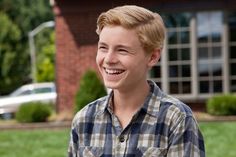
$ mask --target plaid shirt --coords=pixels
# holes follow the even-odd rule
[[[205,157],[204,143],[202,135],[194,118],[190,108],[178,100],[169,96],[164,94],[153,81],[148,81],[150,86],[150,92],[142,107],[133,117],[131,121],[126,128],[122,129],[118,119],[112,112],[111,103],[113,92],[112,92],[107,96],[99,99],[91,103],[77,113],[72,122],[71,137],[69,145],[69,157],[165,157]]]

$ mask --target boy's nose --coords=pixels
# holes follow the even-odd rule
[[[110,50],[109,50],[107,54],[106,52],[105,61],[107,63],[116,63],[117,62],[117,58],[114,52]]]

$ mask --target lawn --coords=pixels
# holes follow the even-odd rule
[[[45,130],[40,129],[42,130],[23,130],[15,131],[17,130],[11,131],[0,131],[0,156],[3,157],[66,157],[67,155],[67,149],[69,134],[69,129],[51,130]]]
[[[16,130],[8,131],[0,131],[0,151],[1,157],[43,157],[41,156],[50,157],[64,157],[66,156],[69,132],[69,129],[60,129],[58,130],[31,130],[25,131],[27,130],[21,131],[23,130],[15,131]],[[201,122],[200,127],[204,136],[205,140],[206,150],[207,157],[236,157],[236,139],[235,141],[236,133],[236,122]]]
[[[236,122],[213,122],[203,123],[204,122],[200,123],[200,127],[203,134],[205,140],[205,144],[207,157],[236,157],[236,139],[235,141],[236,135]]]

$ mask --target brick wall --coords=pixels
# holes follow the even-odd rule
[[[65,6],[61,7],[55,6],[54,11],[56,16],[55,20],[56,24],[56,81],[58,97],[57,98],[57,109],[59,112],[66,111],[73,112],[74,98],[75,94],[79,87],[79,81],[84,73],[87,69],[93,69],[97,70],[95,60],[97,45],[97,41],[98,37],[95,32],[96,26],[96,20],[98,13],[93,11],[79,8],[73,10],[67,9],[71,6]]]

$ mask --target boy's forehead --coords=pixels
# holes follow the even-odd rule
[[[122,26],[118,25],[112,25],[110,26],[111,25],[107,26],[103,27],[103,28],[100,33],[99,36],[99,38],[106,36],[111,36],[116,37],[120,35],[121,35],[125,37],[129,37],[136,38],[134,37],[138,38],[138,34],[136,30],[137,29],[128,29]]]
[[[139,39],[138,35],[134,29],[127,29],[123,27],[119,26],[114,26],[110,27],[104,27],[101,32],[99,36],[99,42],[105,42],[106,40],[110,41],[123,42],[131,43],[129,42],[140,42]]]

